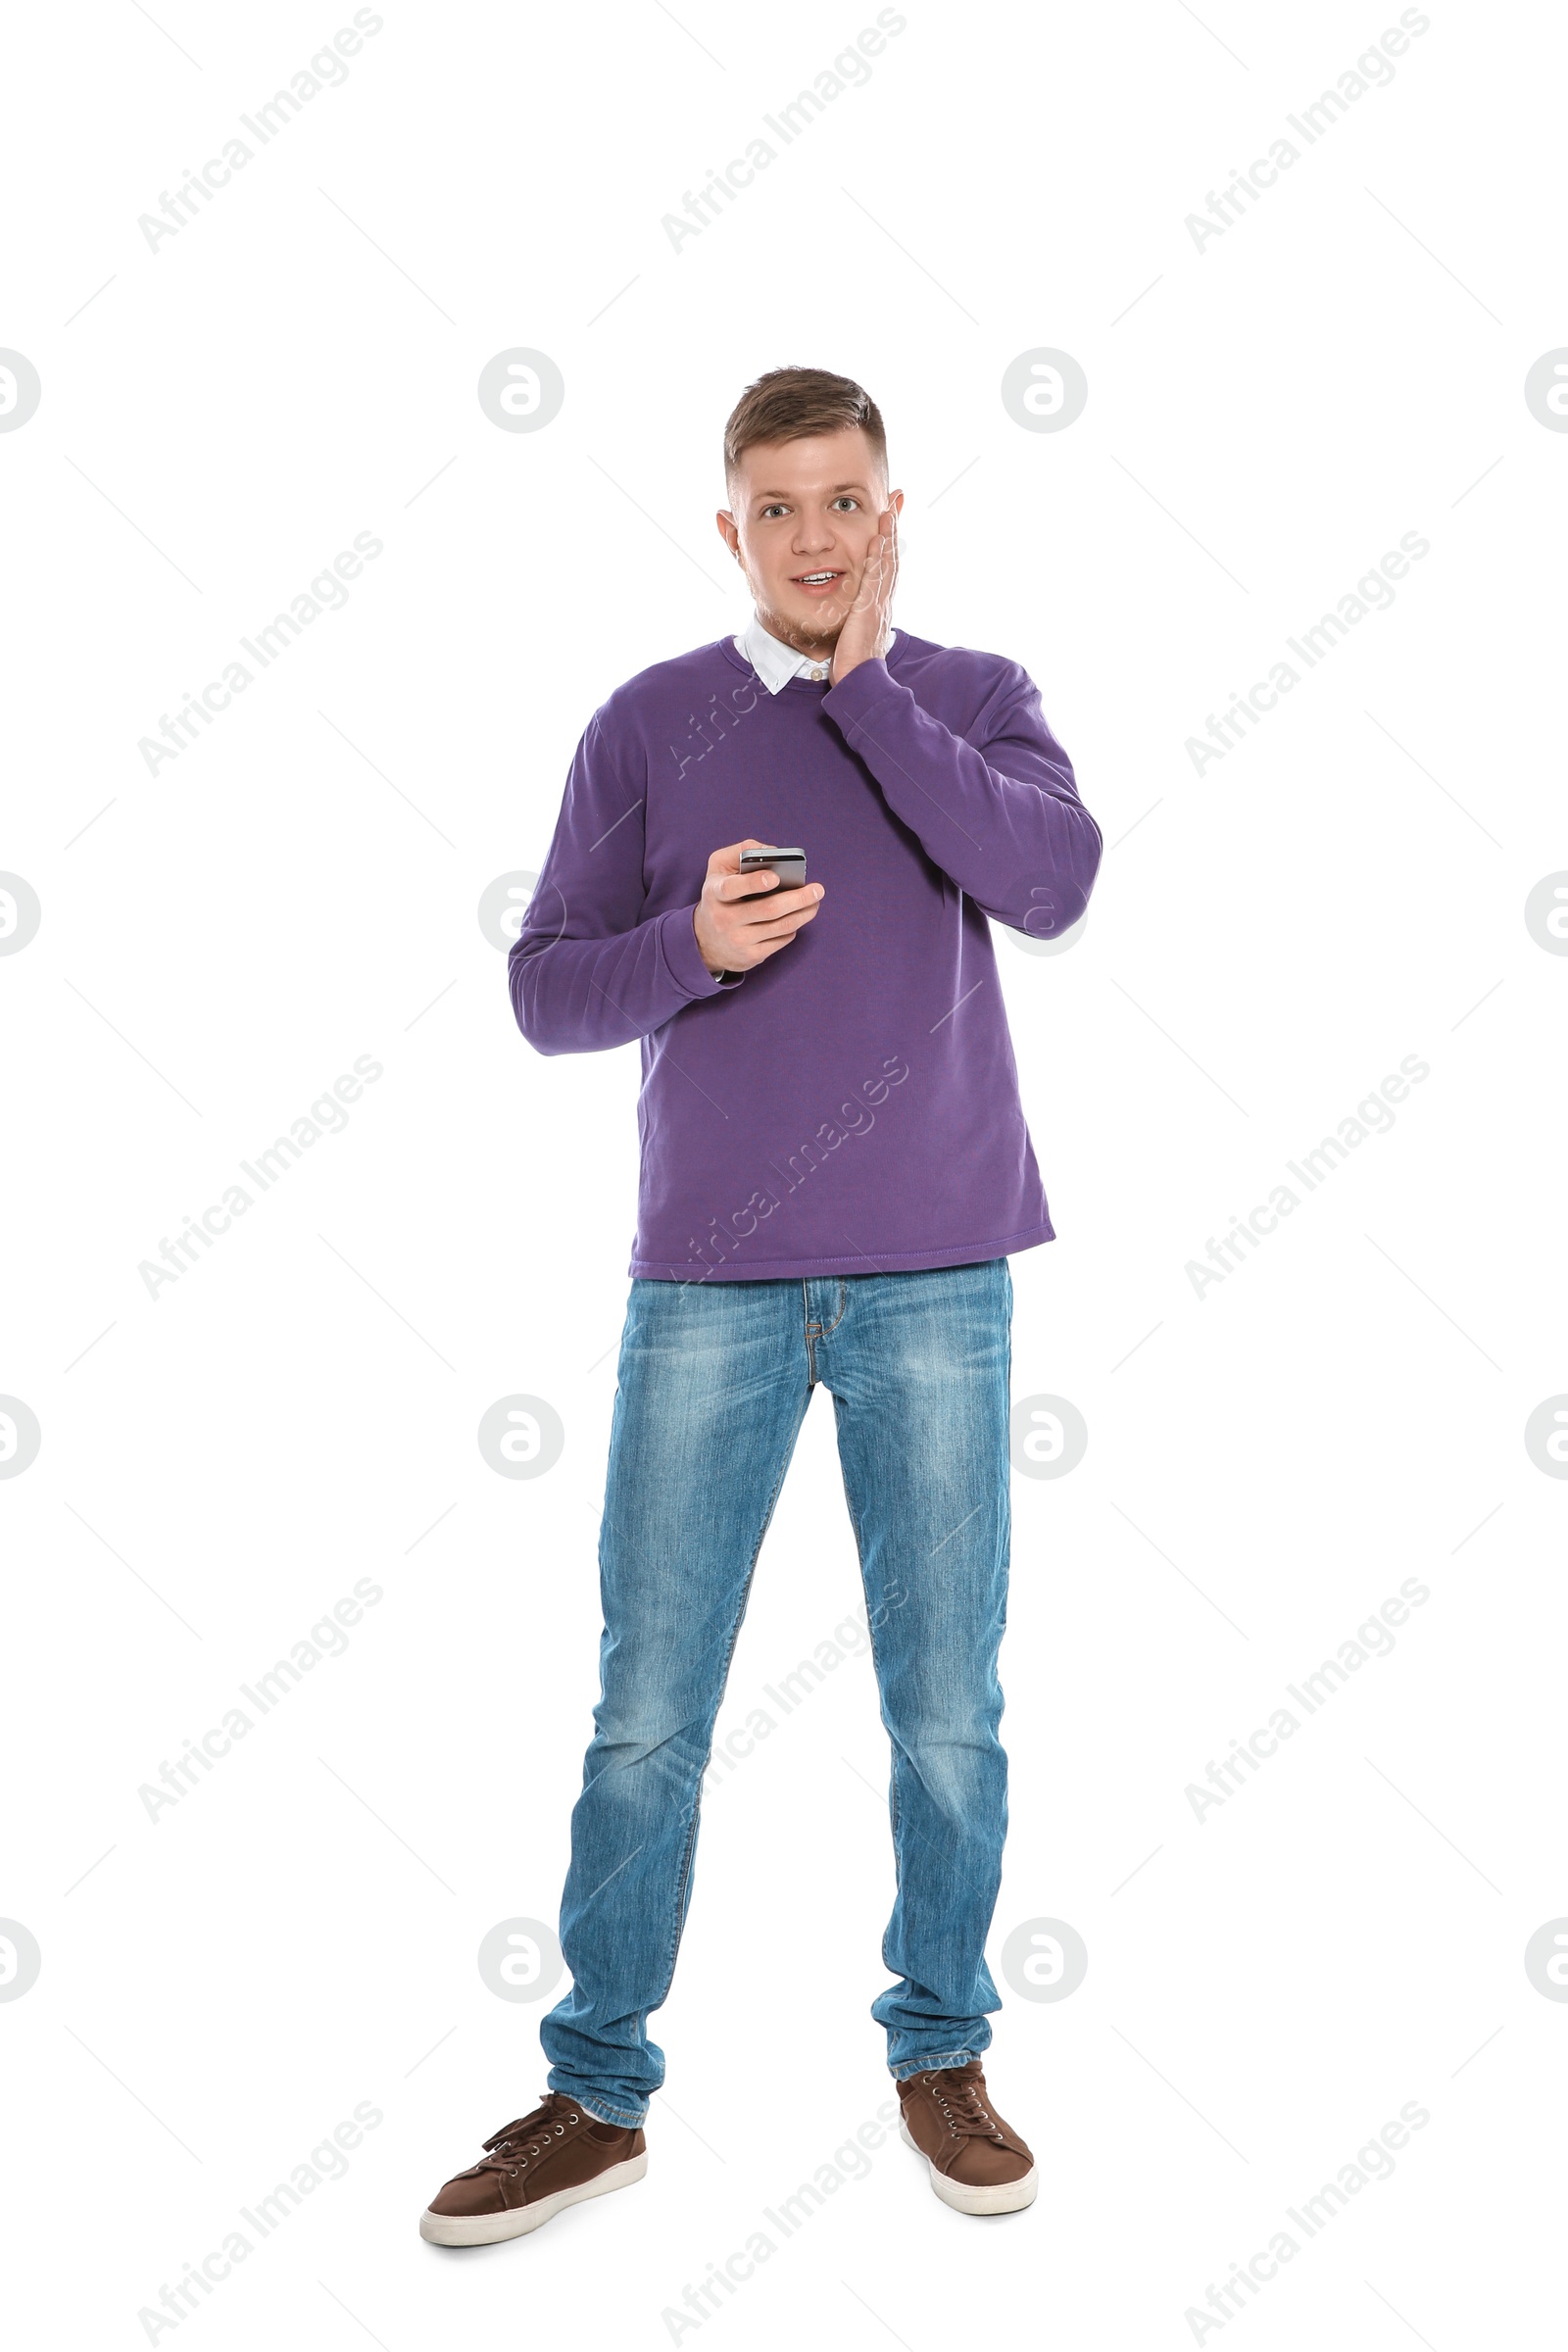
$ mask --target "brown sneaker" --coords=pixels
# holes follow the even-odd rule
[[[962,2066],[922,2073],[896,2083],[902,2106],[901,2132],[905,2141],[927,2159],[932,2188],[940,2198],[957,2211],[977,2216],[1017,2211],[1035,2201],[1038,2176],[1030,2149],[990,2105],[981,2061],[973,2058]]]
[[[644,2177],[647,2166],[644,2132],[598,2122],[563,2093],[547,2092],[540,2106],[485,2141],[486,2156],[448,2181],[419,2219],[420,2237],[447,2246],[487,2244],[532,2231],[568,2205],[628,2185]]]

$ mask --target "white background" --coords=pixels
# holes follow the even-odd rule
[[[946,2347],[988,2328],[1086,2346],[1190,2344],[1188,2312],[1410,2100],[1431,2122],[1210,2343],[1465,2347],[1531,2340],[1558,2302],[1563,2010],[1526,1980],[1525,1941],[1562,1912],[1562,1485],[1526,1456],[1525,1417],[1568,1383],[1561,1342],[1562,960],[1526,932],[1526,894],[1566,864],[1560,737],[1565,438],[1529,414],[1525,371],[1567,338],[1560,211],[1563,24],[1544,10],[1450,7],[1242,220],[1200,251],[1183,222],[1398,19],[1392,6],[909,7],[873,70],[679,253],[660,222],[874,20],[874,8],[388,6],[353,65],[156,253],[137,224],[350,19],[320,1],[255,10],[98,4],[13,26],[3,158],[11,255],[0,336],[41,373],[39,412],[1,444],[11,680],[1,862],[39,894],[38,936],[0,965],[10,1113],[1,1388],[38,1415],[39,1457],[1,1489],[9,1835],[0,1904],[42,1947],[37,1984],[0,2011],[17,2340],[141,2344],[139,2314],[364,2100],[384,2122],[164,2343],[419,2348],[481,2340]],[[1067,1396],[1088,1419],[1088,1456],[1059,1482],[1018,1476],[1006,1684],[1013,1820],[995,1936],[1050,1916],[1085,1937],[1089,1976],[1064,2002],[1004,1998],[989,2075],[1044,2170],[1034,2210],[995,2225],[950,2215],[895,2141],[700,2326],[662,2318],[890,2095],[871,2002],[892,1882],[870,1668],[850,1662],[710,1798],[644,2184],[513,2246],[458,2257],[420,2243],[419,2208],[543,2084],[533,2008],[494,1997],[474,1954],[499,1920],[555,1917],[596,1673],[596,1536],[634,1203],[636,1052],[545,1061],[520,1041],[476,903],[495,876],[541,864],[576,736],[620,679],[745,617],[714,531],[722,417],[757,372],[792,361],[849,371],[881,402],[906,506],[900,618],[1026,663],[1109,846],[1083,938],[1055,958],[998,943],[1027,1110],[1060,1240],[1015,1259],[1014,1395]],[[816,1400],[762,1557],[721,1731],[854,1608],[858,1585],[825,1400]],[[1240,747],[1197,776],[1186,743],[1408,531],[1431,552]],[[136,747],[363,531],[384,549],[331,612],[156,777]],[[1409,1054],[1431,1075],[1254,1255],[1200,1299],[1184,1268]],[[329,1659],[156,1823],[136,1793],[365,1576],[384,1596]],[[363,1054],[385,1073],[301,1163],[155,1300],[136,1270]],[[1238,1794],[1198,1821],[1184,1792],[1411,1576],[1430,1599]],[[474,1443],[480,1413],[514,1392],[553,1403],[566,1446],[547,1477],[502,1480]],[[550,354],[567,396],[546,430],[500,432],[474,396],[483,364],[513,345]],[[1069,430],[1024,432],[999,398],[1005,366],[1038,345],[1071,352],[1091,392]]]

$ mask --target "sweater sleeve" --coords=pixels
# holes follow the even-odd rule
[[[508,959],[511,1000],[518,1027],[531,1045],[545,1055],[611,1049],[655,1031],[691,1003],[744,985],[744,976],[719,981],[704,965],[693,927],[695,903],[645,919],[646,893],[644,875],[646,774],[641,756],[616,731],[606,709],[593,718],[575,753],[552,843]]]
[[[970,742],[928,713],[879,660],[861,662],[824,697],[823,708],[873,775],[890,808],[916,834],[930,858],[990,917],[1038,939],[1058,936],[1084,914],[1103,847],[1100,828],[1079,800],[1070,762],[1043,717],[1038,690],[1021,666],[1008,663],[978,716]]]

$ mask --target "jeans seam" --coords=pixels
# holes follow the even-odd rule
[[[804,1334],[808,1360],[808,1388],[813,1388],[817,1383],[814,1345],[815,1338],[821,1336],[821,1325],[812,1321],[808,1279],[802,1278],[802,1286]]]
[[[867,1594],[867,1627],[879,1698],[879,1715],[890,1741],[889,1818],[896,1878],[896,1894],[902,1886],[902,1863],[899,1842],[899,1820],[896,1761],[898,1741],[881,1712],[882,1675],[875,1628]],[[865,1551],[860,1524],[846,1478],[844,1484],[846,1502],[857,1544],[863,1590],[865,1575]],[[881,1952],[883,1966],[891,1969],[894,1965],[886,1950],[887,1937],[885,1933]]]

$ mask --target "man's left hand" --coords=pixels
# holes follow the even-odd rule
[[[897,515],[891,508],[880,515],[878,532],[868,548],[857,596],[840,633],[833,656],[830,680],[835,686],[861,662],[884,658],[892,639],[891,610],[898,569]]]

